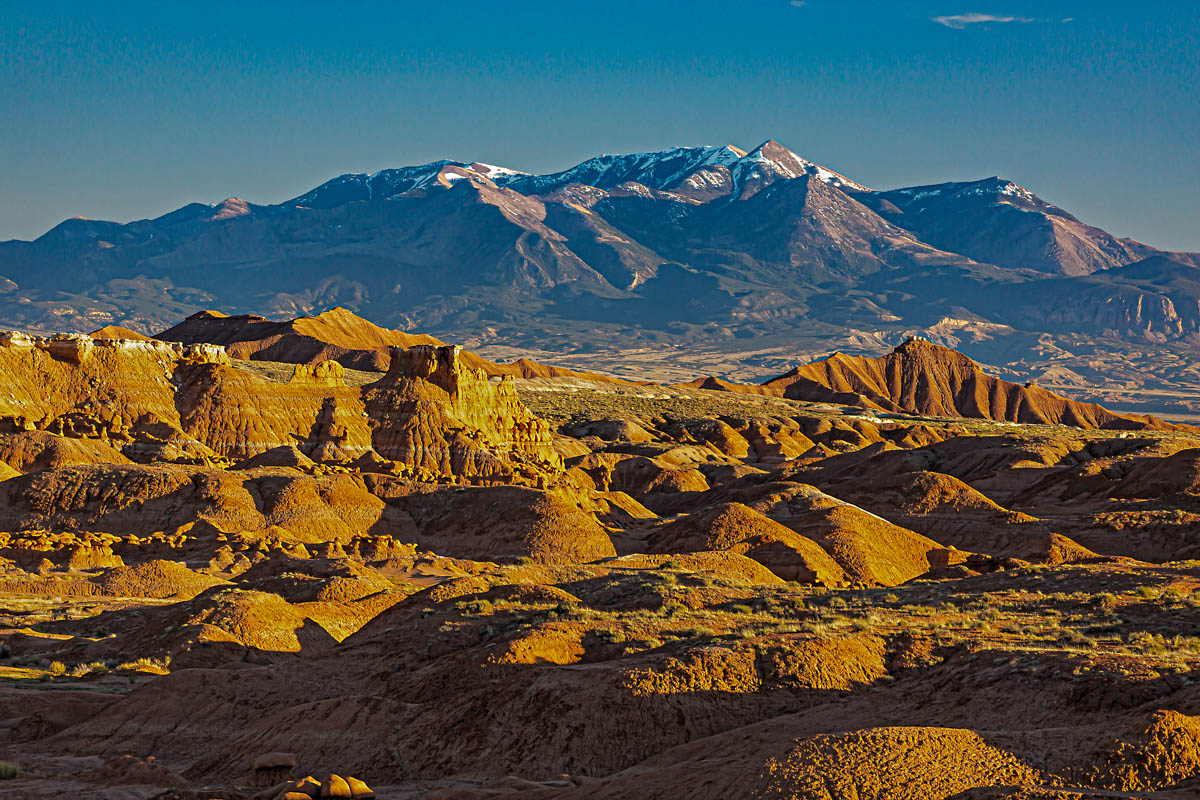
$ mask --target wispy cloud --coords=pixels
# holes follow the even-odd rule
[[[966,13],[962,14],[933,17],[932,21],[949,28],[957,30],[963,30],[969,25],[989,23],[1031,23],[1037,21],[1033,18],[1023,17],[977,13]]]
[[[806,0],[791,0],[790,5],[794,7],[801,8],[806,6],[807,4]]]

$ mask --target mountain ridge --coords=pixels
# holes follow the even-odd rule
[[[761,354],[768,349],[785,359],[837,349],[877,355],[908,334],[954,319],[1010,341],[1005,362],[1015,371],[1057,349],[1058,364],[1078,373],[1096,360],[1078,351],[1078,335],[1118,361],[1145,343],[1186,346],[1200,335],[1200,284],[1187,278],[1200,256],[1162,251],[1097,229],[1002,177],[875,191],[768,140],[750,151],[727,144],[595,157],[556,173],[534,175],[480,162],[442,160],[423,165],[338,176],[287,202],[264,206],[232,197],[215,204],[191,204],[151,219],[125,223],[69,219],[32,241],[0,242],[0,325],[32,331],[91,331],[108,324],[150,334],[204,309],[287,320],[341,307],[394,329],[423,331],[493,353],[510,350],[562,354],[583,371],[608,370],[628,353],[659,353],[664,375],[681,354],[699,366],[716,349],[727,362],[770,375]],[[1151,259],[1155,275],[1122,271]]]

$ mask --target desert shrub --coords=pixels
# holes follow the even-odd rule
[[[576,619],[581,617],[582,610],[577,603],[569,602],[559,602],[548,614],[549,618],[554,619]]]
[[[1093,647],[1095,643],[1093,639],[1077,629],[1065,629],[1059,632],[1058,641],[1063,645],[1087,648]]]
[[[625,637],[623,632],[606,629],[596,630],[594,635],[598,641],[611,644],[625,642]]]
[[[662,609],[663,616],[672,617],[687,611],[687,607],[682,603],[677,600],[671,600],[663,604]]]
[[[632,655],[645,650],[652,650],[662,646],[663,644],[662,640],[653,637],[645,639],[631,640],[629,644],[624,651],[624,655]]]
[[[19,764],[15,762],[4,761],[0,761],[0,780],[4,780],[15,779],[21,775],[21,768]]]
[[[493,609],[493,604],[489,601],[485,599],[477,599],[457,603],[456,608],[463,613],[477,615],[490,614]]]
[[[59,661],[52,661],[47,667],[47,671],[54,676],[62,676],[66,671],[66,665]]]
[[[666,631],[665,634],[678,639],[694,639],[705,638],[713,636],[714,632],[707,628],[699,626],[692,627],[676,630]]]
[[[74,677],[84,677],[90,674],[101,674],[109,672],[109,667],[104,661],[96,661],[95,662],[81,663],[74,666],[68,672],[69,676]]]
[[[163,674],[168,673],[171,660],[170,654],[158,658],[142,657],[135,660],[118,664],[116,670],[127,671],[151,672]]]
[[[729,611],[732,613],[743,614],[750,614],[754,613],[754,609],[750,605],[744,604],[734,604],[729,607]]]
[[[1163,636],[1150,633],[1146,631],[1136,631],[1126,635],[1126,641],[1129,646],[1148,654],[1161,655],[1167,652],[1166,642]]]

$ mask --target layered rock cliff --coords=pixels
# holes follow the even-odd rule
[[[561,469],[561,458],[553,451],[548,425],[528,412],[518,399],[510,378],[493,380],[462,361],[460,347],[425,345],[393,349],[391,370],[378,382],[362,387],[345,385],[342,365],[332,362],[297,366],[290,382],[273,381],[237,367],[222,347],[67,336],[41,338],[11,332],[0,336],[0,373],[7,391],[0,394],[0,434],[42,430],[76,439],[102,441],[138,462],[233,463],[280,448],[295,448],[316,463],[362,465],[403,474],[471,480],[514,479],[539,482]]]
[[[491,381],[484,371],[464,364],[460,346],[418,346],[392,349],[390,371],[379,381],[364,388],[363,398],[375,448],[383,457],[446,473],[488,476],[505,470],[505,464],[514,460],[549,469],[560,467],[562,458],[553,450],[548,423],[530,414],[517,397],[512,376],[506,375]]]

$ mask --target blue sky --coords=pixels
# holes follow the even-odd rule
[[[731,143],[747,148],[773,137],[802,155],[876,188],[1003,175],[1109,231],[1166,248],[1200,250],[1200,4],[1191,0],[1040,2],[1017,0],[747,0],[731,2],[493,2],[81,3],[9,0],[0,6],[0,239],[36,237],[69,215],[126,220],[158,215],[191,201],[216,202],[233,195],[261,204],[287,199],[335,175],[449,158],[479,160],[536,172],[559,170],[598,152],[638,151],[678,145]]]

